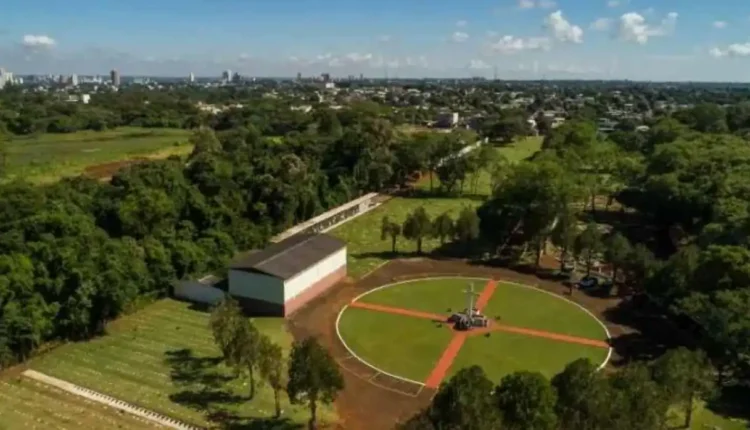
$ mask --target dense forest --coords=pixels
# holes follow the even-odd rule
[[[304,117],[305,127],[295,125],[282,115],[258,117],[254,109],[237,110],[214,118],[212,127],[198,127],[191,138],[194,150],[187,161],[177,158],[138,164],[119,172],[107,183],[82,178],[70,179],[43,188],[18,181],[0,187],[0,313],[0,361],[5,364],[24,359],[46,341],[57,339],[83,339],[103,331],[104,323],[139,303],[140,299],[167,295],[172,281],[223,269],[236,251],[262,247],[274,233],[368,192],[404,185],[414,173],[475,141],[471,133],[402,135],[387,121],[366,108],[354,108],[337,112],[322,109]],[[293,129],[281,140],[267,138],[259,129],[270,130],[275,136],[280,128]],[[442,173],[457,176],[443,167]]]

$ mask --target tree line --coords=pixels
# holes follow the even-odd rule
[[[20,181],[0,185],[0,365],[4,366],[28,358],[40,345],[51,340],[81,340],[105,332],[107,321],[138,307],[143,302],[169,294],[173,281],[223,270],[237,251],[261,247],[276,233],[366,193],[407,185],[417,172],[430,169],[429,160],[438,160],[472,142],[473,136],[460,133],[403,135],[388,121],[357,107],[335,112],[325,108],[304,115],[310,126],[301,131],[289,131],[281,140],[259,131],[270,127],[263,116],[251,115],[252,109],[219,115],[213,127],[197,127],[190,139],[195,151],[186,160],[175,157],[132,165],[116,173],[108,183],[77,177],[46,186],[36,186]]]
[[[328,351],[313,337],[296,341],[285,360],[283,348],[274,342],[266,335],[258,330],[251,319],[247,318],[236,301],[228,297],[220,302],[211,312],[210,325],[216,345],[221,352],[224,361],[234,372],[235,378],[246,378],[249,384],[249,396],[250,402],[255,397],[258,380],[257,376],[270,387],[274,396],[275,411],[274,418],[280,418],[282,414],[281,403],[281,394],[285,391],[291,404],[306,404],[310,412],[308,425],[311,430],[315,429],[318,421],[317,409],[320,404],[331,404],[344,386],[344,381],[337,364]]]
[[[489,379],[481,367],[473,366],[459,370],[449,381],[443,383],[429,406],[399,426],[400,430],[494,430],[498,429],[519,430],[656,430],[675,426],[690,427],[694,410],[698,402],[710,400],[716,393],[715,370],[703,352],[681,348],[670,351],[652,363],[632,363],[613,373],[599,372],[588,359],[580,359],[568,364],[562,372],[549,379],[537,372],[520,371],[506,375],[497,384]]]

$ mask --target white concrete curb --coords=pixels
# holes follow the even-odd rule
[[[340,332],[339,325],[343,312],[350,306],[346,305],[341,310],[338,315],[335,323],[336,333],[339,340],[350,355],[362,363],[376,372],[404,382],[411,383],[422,387],[426,384],[414,380],[396,375],[385,371],[371,364],[362,358],[353,351],[344,340]]]
[[[351,356],[355,358],[368,367],[377,372],[386,375],[395,379],[423,386],[426,384],[386,372],[371,364],[356,354],[348,345],[344,340],[340,332],[339,324],[342,316],[349,306],[345,305],[340,311],[335,322],[337,335],[339,340]],[[439,276],[435,277],[418,278],[391,283],[377,287],[360,294],[350,301],[352,303],[358,301],[363,297],[374,292],[399,285],[416,282],[425,281],[447,279],[457,279],[489,281],[491,278],[455,276]],[[577,307],[582,310],[597,322],[603,329],[609,342],[611,339],[611,334],[603,322],[587,309],[581,305],[571,300],[557,294],[532,286],[499,279],[494,279],[499,283],[504,283],[533,290],[538,291],[569,303]],[[607,354],[603,362],[597,367],[596,371],[602,370],[609,362],[613,352],[613,348],[609,346]]]
[[[56,387],[65,391],[114,408],[148,420],[169,428],[180,430],[203,430],[202,428],[186,424],[179,421],[149,410],[136,406],[106,395],[47,375],[33,370],[27,370],[23,372],[23,376]]]

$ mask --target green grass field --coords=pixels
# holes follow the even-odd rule
[[[331,231],[330,234],[338,237],[346,242],[348,247],[348,272],[350,276],[360,277],[392,258],[390,240],[380,240],[380,226],[382,218],[386,215],[394,221],[400,223],[404,221],[409,213],[418,207],[423,206],[432,218],[448,210],[455,219],[464,207],[477,208],[490,193],[490,174],[482,173],[478,179],[476,190],[472,191],[467,188],[466,192],[475,195],[471,197],[416,197],[412,198],[398,197],[390,200],[374,210],[352,220]],[[496,150],[512,162],[516,162],[533,154],[541,148],[541,139],[535,137],[526,139]],[[413,253],[416,249],[415,243],[399,237],[396,251],[408,253]],[[423,242],[423,251],[430,252],[439,246],[438,239],[430,239]],[[429,178],[425,177],[417,186],[424,191],[429,189]],[[433,187],[439,186],[437,179],[433,179]]]
[[[173,154],[182,155],[188,153],[191,149],[187,142],[190,131],[178,129],[150,129],[131,127],[123,127],[118,129],[99,132],[91,131],[83,131],[67,134],[46,134],[15,138],[7,146],[7,179],[22,178],[38,183],[52,182],[67,176],[74,176],[82,173],[86,167],[126,160],[136,157],[147,157],[151,156],[166,157]]]
[[[451,331],[431,321],[350,307],[342,315],[338,328],[344,340],[355,353],[371,364],[393,374],[422,382],[429,374],[452,336]],[[503,332],[494,332],[487,336],[469,337],[449,373],[478,363],[496,383],[506,374],[519,370],[539,371],[550,377],[562,370],[569,362],[579,358],[588,358],[597,364],[602,363],[608,354],[606,349],[573,344]],[[499,284],[487,307],[502,317],[500,323],[596,339],[606,339],[605,332],[595,319],[570,302],[551,296],[540,291],[511,284]],[[487,281],[467,278],[446,278],[401,283],[366,294],[358,301],[445,315],[466,307],[465,290],[469,283],[474,283],[476,291],[481,291]],[[492,319],[496,314],[485,312]]]
[[[605,331],[597,320],[571,302],[536,289],[507,283],[498,283],[494,293],[484,310],[485,315],[493,319],[498,318],[500,323],[520,327],[540,330],[592,339],[603,340],[607,338]],[[464,278],[445,278],[401,283],[370,293],[359,299],[363,302],[399,307],[440,314],[446,314],[466,307],[466,295],[465,290],[471,282],[478,293],[483,290],[487,281]]]
[[[165,428],[150,421],[117,411],[81,397],[71,395],[53,387],[25,378],[17,377],[12,379],[4,376],[0,381],[0,430],[38,429],[73,430],[87,429],[96,430]]]
[[[339,325],[340,334],[348,346],[358,355],[372,365],[393,374],[421,382],[426,379],[452,337],[451,331],[431,321],[355,308],[348,308],[342,315]]]
[[[274,408],[272,392],[265,386],[261,386],[253,399],[248,398],[249,388],[247,381],[233,378],[230,371],[218,362],[220,355],[214,344],[208,325],[208,313],[190,309],[189,304],[171,300],[161,300],[132,315],[122,318],[112,325],[107,335],[85,343],[67,344],[31,361],[30,367],[44,373],[83,386],[196,425],[208,425],[212,416],[222,416],[222,422],[234,425],[258,425],[270,422]],[[288,351],[292,341],[291,335],[286,331],[283,319],[255,319],[257,326]],[[306,408],[290,405],[282,394],[284,416],[295,423],[303,423],[309,417]],[[321,416],[326,420],[335,420],[333,409],[323,408]]]
[[[489,335],[470,337],[466,340],[447,376],[451,376],[461,369],[473,365],[480,365],[492,381],[498,384],[505,375],[518,371],[537,371],[550,378],[563,370],[568,363],[581,358],[588,358],[597,366],[606,359],[607,349],[554,341],[511,333],[494,332]]]

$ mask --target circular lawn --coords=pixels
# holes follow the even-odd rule
[[[498,382],[506,374],[521,370],[538,371],[550,378],[562,370],[570,361],[586,357],[597,365],[606,363],[610,352],[607,342],[608,334],[603,324],[583,308],[559,296],[528,286],[485,279],[457,278],[430,278],[391,284],[375,289],[357,298],[342,310],[337,321],[337,330],[341,340],[352,355],[381,373],[433,388],[460,369],[479,364],[493,381]],[[488,327],[457,332],[446,320],[452,313],[464,311],[468,304],[470,287],[474,292],[472,302],[490,321]]]

